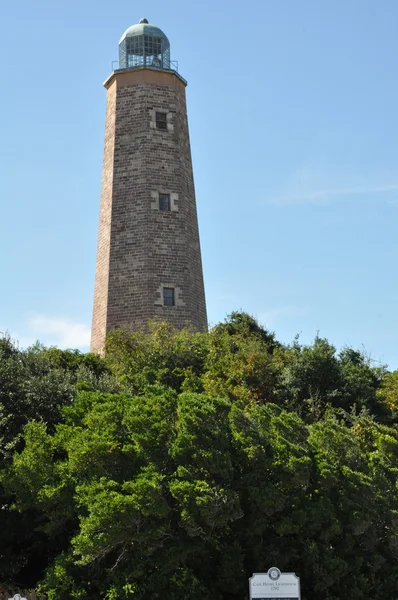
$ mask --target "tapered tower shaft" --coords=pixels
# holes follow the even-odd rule
[[[107,102],[103,172],[91,346],[92,351],[102,351],[108,330],[121,327],[139,327],[156,316],[181,329],[188,323],[200,331],[207,330],[207,320],[196,205],[185,95],[186,82],[171,66],[168,40],[158,28],[143,22],[127,30],[119,45],[121,68],[114,71],[105,83]]]

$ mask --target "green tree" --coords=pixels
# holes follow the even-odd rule
[[[232,313],[225,323],[216,326],[208,335],[209,351],[207,357],[205,372],[202,377],[205,391],[209,394],[224,395],[233,400],[244,398],[256,402],[268,402],[274,400],[277,378],[284,360],[284,355],[282,347],[275,339],[274,335],[258,325],[253,318],[241,313]]]
[[[189,328],[177,331],[170,324],[154,320],[148,324],[148,328],[132,332],[125,330],[116,330],[109,333],[106,343],[106,359],[120,386],[126,391],[133,394],[144,393],[148,387],[155,385],[164,388],[169,387],[178,391],[202,391],[201,377],[204,371],[206,358],[208,353],[208,335],[195,332]]]
[[[103,359],[90,354],[84,355],[76,351],[63,351],[53,348],[47,349],[37,344],[25,350],[20,349],[7,335],[0,338],[0,527],[2,534],[2,541],[0,551],[0,581],[6,582],[15,581],[27,586],[32,585],[48,562],[48,557],[59,551],[66,539],[63,533],[50,542],[39,529],[42,522],[40,511],[36,511],[33,504],[29,506],[20,514],[12,510],[15,497],[24,492],[17,488],[13,494],[7,493],[2,486],[1,479],[12,459],[13,454],[24,448],[23,431],[30,421],[41,421],[45,423],[48,431],[53,432],[56,424],[62,420],[61,408],[72,405],[79,387],[95,389],[106,387],[114,388],[114,383]]]
[[[385,371],[383,367],[373,366],[363,353],[346,347],[338,355],[335,348],[327,340],[317,336],[311,346],[302,346],[296,341],[291,347],[286,350],[286,358],[284,368],[278,381],[276,394],[277,402],[289,409],[296,410],[307,419],[311,421],[320,419],[329,407],[340,408],[346,411],[354,410],[359,413],[363,408],[368,409],[371,413],[380,417],[386,417],[386,410],[379,398],[377,392]]]
[[[377,390],[377,395],[378,399],[387,410],[392,414],[395,421],[397,420],[398,412],[398,370],[390,373],[386,373],[383,378],[381,384]]]
[[[305,600],[380,599],[398,596],[398,495],[396,483],[398,464],[398,433],[393,421],[395,375],[373,365],[362,353],[347,348],[338,353],[328,341],[317,337],[312,345],[283,346],[251,317],[242,313],[235,313],[206,335],[187,330],[176,332],[170,326],[154,322],[146,332],[115,331],[108,337],[106,358],[35,347],[26,354],[6,343],[2,362],[4,405],[14,425],[2,470],[6,496],[4,530],[14,520],[6,535],[16,566],[3,567],[2,577],[22,579],[23,574],[35,575],[49,600],[106,598],[224,600],[247,599],[248,577],[274,564],[300,575]],[[34,394],[28,417],[12,409],[11,395],[17,398],[16,407],[28,401],[24,389],[42,390]],[[50,384],[58,375],[62,382],[52,397]]]

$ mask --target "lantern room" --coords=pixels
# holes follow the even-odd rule
[[[119,43],[119,69],[128,69],[138,67],[147,67],[156,69],[173,70],[177,70],[170,60],[170,43],[163,31],[154,25],[150,24],[147,19],[142,19],[139,23],[128,28],[122,37]]]

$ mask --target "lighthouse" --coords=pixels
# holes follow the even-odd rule
[[[171,61],[169,40],[162,30],[143,19],[124,33],[119,43],[119,60],[105,83],[107,98],[103,168],[91,343],[91,351],[98,352],[103,349],[107,333],[114,328],[140,328],[156,316],[179,329],[189,325],[200,332],[208,329],[195,193],[186,104],[186,81],[178,72],[177,63]]]

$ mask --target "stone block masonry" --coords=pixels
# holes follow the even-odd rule
[[[92,351],[102,351],[108,330],[121,327],[140,327],[155,316],[167,321],[179,329],[189,323],[199,331],[207,330],[207,321],[198,225],[185,95],[185,83],[176,73],[146,69],[114,72],[105,84],[107,91],[107,106],[101,201],[91,347]],[[162,305],[161,290],[173,286],[176,300],[173,306]],[[170,210],[159,210],[159,194],[168,194],[170,198]],[[156,112],[166,113],[166,127],[162,129],[156,127]]]

